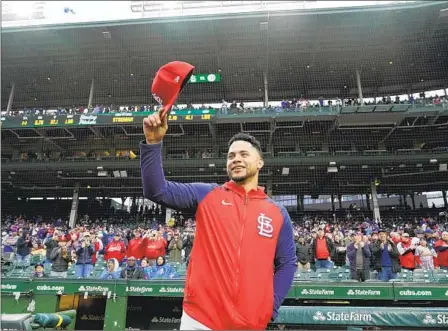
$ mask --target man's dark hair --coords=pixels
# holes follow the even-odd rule
[[[229,147],[236,141],[244,141],[250,143],[259,153],[262,158],[263,156],[263,155],[260,142],[254,137],[248,134],[244,133],[237,133],[230,139],[228,143],[228,147]]]

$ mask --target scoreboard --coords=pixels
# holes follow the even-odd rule
[[[78,114],[72,115],[68,114],[52,115],[33,115],[11,116],[1,116],[2,128],[7,129],[27,128],[54,127],[66,128],[71,127],[95,125],[108,125],[141,124],[143,119],[154,112],[132,112],[128,113],[88,114]],[[183,110],[171,111],[168,120],[172,122],[197,122],[210,121],[216,113],[215,109],[198,110],[194,109],[190,110]]]

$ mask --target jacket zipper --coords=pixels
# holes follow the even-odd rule
[[[240,238],[238,246],[237,263],[236,276],[235,297],[234,308],[235,310],[235,305],[238,304],[238,301],[239,284],[240,265],[241,247],[244,234],[244,230],[246,221],[247,208],[248,204],[248,195],[246,192],[245,196],[244,203],[243,224],[241,228]]]

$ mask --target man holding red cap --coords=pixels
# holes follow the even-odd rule
[[[168,129],[167,116],[159,115],[167,112],[162,111],[144,118],[143,128],[146,140],[140,144],[141,154],[141,167],[144,197],[173,209],[190,210],[196,214],[196,236],[188,267],[180,330],[235,329],[265,329],[270,321],[276,318],[278,311],[292,284],[296,267],[296,256],[292,225],[287,211],[269,198],[258,184],[259,172],[264,164],[260,143],[252,136],[245,134],[237,134],[230,140],[227,158],[227,170],[230,180],[223,185],[200,183],[186,184],[167,181],[164,176],[161,153],[162,141]],[[170,71],[166,77],[181,84],[185,82],[186,77],[184,72]],[[170,81],[167,87],[173,86]]]

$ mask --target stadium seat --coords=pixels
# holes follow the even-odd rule
[[[19,278],[24,277],[24,269],[22,268],[14,268],[10,270],[7,275],[8,278]]]
[[[297,272],[295,275],[295,280],[298,281],[310,281],[313,274],[315,273],[311,270],[308,270],[308,272]]]
[[[335,271],[333,271],[329,273],[328,279],[334,281],[345,281],[350,279],[351,277],[351,276],[350,272],[340,271],[342,272]]]
[[[407,270],[403,269],[402,270],[400,273],[398,273],[397,281],[403,281],[401,282],[409,281],[411,282],[413,278],[413,273]]]
[[[437,270],[433,270],[433,277],[435,282],[446,283],[448,283],[448,270],[438,269]]]
[[[42,263],[45,259],[45,257],[39,254],[35,255],[33,255],[30,260],[30,265],[35,265],[39,263]]]

